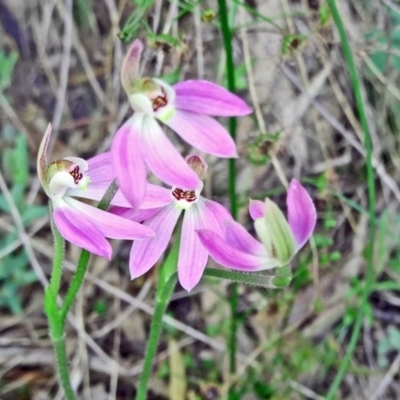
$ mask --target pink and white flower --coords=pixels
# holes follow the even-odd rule
[[[155,234],[153,230],[136,222],[121,217],[99,209],[77,200],[72,197],[81,197],[96,200],[100,200],[112,181],[112,175],[103,169],[108,155],[97,156],[89,162],[80,158],[72,157],[67,157],[47,165],[47,150],[51,134],[51,125],[49,124],[39,148],[37,163],[38,176],[42,185],[52,204],[52,217],[56,226],[63,237],[70,242],[95,254],[111,259],[112,249],[106,238],[134,240],[133,239],[153,238]],[[149,207],[160,206],[160,191],[155,187],[151,187],[148,192],[153,195],[143,205]],[[128,202],[121,193],[117,193],[112,203],[119,206],[129,206]],[[89,178],[89,170],[92,174]]]
[[[277,205],[267,198],[264,203],[260,201],[250,201],[250,214],[253,220],[256,232],[261,242],[258,241],[239,224],[232,220],[225,221],[225,228],[223,236],[211,230],[201,229],[197,231],[200,240],[213,259],[227,268],[251,272],[288,265],[295,255],[304,245],[310,237],[315,227],[316,221],[316,210],[311,198],[302,185],[297,180],[292,180],[289,186],[287,197],[288,222]]]
[[[210,82],[198,80],[190,80],[171,86],[159,79],[139,77],[139,66],[143,45],[140,40],[135,40],[128,51],[121,70],[121,81],[135,114],[118,130],[112,144],[113,164],[119,186],[134,208],[138,208],[145,195],[146,165],[159,178],[167,184],[187,190],[195,190],[199,184],[199,179],[168,139],[157,121],[164,123],[195,148],[220,157],[237,157],[235,144],[226,129],[210,116],[241,116],[249,114],[252,110],[240,98],[221,87]]]
[[[224,221],[232,219],[228,211],[220,204],[206,199],[200,195],[203,185],[201,181],[196,190],[187,190],[175,187],[170,190],[164,189],[170,196],[169,202],[160,208],[140,211],[118,209],[118,214],[138,220],[146,219],[142,224],[155,231],[156,239],[135,241],[131,249],[129,265],[132,279],[139,277],[148,271],[159,259],[167,247],[174,229],[180,216],[184,213],[182,224],[178,264],[177,266],[179,281],[186,290],[190,291],[200,280],[208,259],[208,252],[197,237],[196,230],[204,228],[214,232],[218,235],[222,235],[224,230]],[[188,164],[201,180],[204,176],[207,167],[203,160],[198,155],[191,155],[186,158]]]

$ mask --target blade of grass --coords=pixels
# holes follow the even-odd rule
[[[359,338],[363,321],[368,304],[368,300],[373,284],[374,273],[373,268],[373,261],[375,234],[375,211],[376,199],[374,173],[372,163],[372,142],[366,112],[362,91],[361,83],[354,60],[353,55],[345,29],[344,25],[335,0],[327,0],[333,19],[338,31],[345,61],[348,71],[363,132],[364,140],[364,146],[366,153],[366,169],[368,192],[369,236],[369,243],[366,254],[367,262],[367,267],[360,311],[357,316],[346,352],[335,378],[329,390],[325,400],[332,400],[337,392],[345,375]]]
[[[229,20],[226,0],[218,0],[220,25],[222,33],[224,47],[226,55],[226,69],[228,88],[233,94],[236,90],[235,77],[235,68],[233,59],[232,42],[232,33],[229,24]],[[236,371],[236,343],[237,321],[238,291],[238,287],[237,283],[233,283],[231,287],[230,303],[231,315],[230,335],[228,341],[229,355],[230,371],[233,375]],[[238,218],[237,217],[236,176],[236,166],[235,159],[229,159],[229,189],[231,212],[234,219]],[[229,118],[229,131],[234,141],[236,138],[236,118]]]

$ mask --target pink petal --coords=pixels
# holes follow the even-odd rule
[[[131,280],[142,275],[148,271],[158,261],[168,244],[177,221],[182,211],[178,209],[172,204],[163,208],[151,218],[144,222],[144,225],[153,230],[156,234],[156,238],[147,240],[135,241],[133,244],[130,254],[129,268],[130,266]]]
[[[252,109],[240,98],[222,87],[208,81],[194,80],[189,80],[177,84],[173,86],[176,93],[175,106],[180,109],[195,113],[216,116],[243,116],[251,113]]]
[[[143,49],[143,44],[140,39],[136,39],[131,45],[126,55],[122,65],[121,72],[121,82],[124,89],[126,93],[130,93],[134,85],[139,78],[139,71],[141,54]]]
[[[146,188],[146,184],[147,174],[142,152],[141,137],[140,127],[142,122],[142,118],[139,114],[135,114],[132,118],[125,123],[117,132],[113,141],[111,150],[113,166],[119,187],[133,208],[138,208],[144,199]]]
[[[184,159],[167,138],[157,121],[153,117],[146,116],[143,121],[143,132],[142,136],[143,142],[143,152],[146,156],[146,162],[153,173],[164,182],[172,186],[176,186],[182,189],[196,189],[199,183],[199,179],[195,172],[191,169]]]
[[[143,209],[149,209],[162,207],[167,205],[171,203],[172,201],[171,197],[170,190],[158,185],[154,185],[149,183],[147,185],[145,198],[140,208]]]
[[[150,209],[162,207],[172,202],[169,190],[160,186],[147,183],[146,186],[146,191],[145,198],[140,208],[143,209]],[[76,197],[89,199],[97,201],[101,200],[106,192],[111,182],[111,181],[91,182],[86,190],[76,189],[68,189],[66,194],[71,197]],[[119,189],[111,201],[111,205],[128,208],[131,208],[131,204]]]
[[[111,152],[106,152],[93,157],[88,160],[88,174],[92,183],[95,183],[103,181],[112,181],[115,177],[115,173],[112,166]]]
[[[181,286],[189,292],[197,285],[201,278],[207,263],[208,253],[200,241],[196,233],[197,228],[198,229],[204,228],[204,223],[199,209],[195,203],[192,207],[185,211],[182,227],[178,266],[178,275]]]
[[[255,271],[273,268],[277,265],[272,264],[269,259],[244,252],[233,247],[218,235],[211,231],[205,229],[203,230],[198,230],[197,233],[201,241],[208,251],[211,257],[220,264],[231,269],[243,271]]]
[[[225,236],[228,243],[232,246],[244,252],[258,256],[266,258],[269,256],[263,244],[256,240],[253,236],[248,233],[244,227],[235,221],[231,220],[225,222]]]
[[[249,211],[251,218],[254,220],[261,218],[263,218],[265,211],[265,203],[261,201],[257,200],[250,200]]]
[[[225,128],[213,118],[206,115],[197,114],[187,111],[179,110],[175,110],[174,115],[165,122],[169,127],[175,131],[186,141],[194,147],[200,150],[213,155],[221,157],[237,157],[236,147],[235,143]]]
[[[214,232],[223,237],[225,232],[225,221],[233,220],[232,217],[226,208],[220,204],[210,200],[207,200],[201,197],[199,200],[199,207],[202,207],[201,210],[205,224],[205,228]]]
[[[109,187],[112,181],[100,181],[102,182],[89,183],[87,190],[75,189],[68,189],[66,193],[67,196],[89,199],[99,201],[101,200]],[[112,200],[111,204],[117,206],[131,208],[131,205],[119,189]]]
[[[111,246],[100,231],[90,222],[86,219],[85,215],[78,211],[72,209],[65,203],[59,201],[59,205],[54,209],[53,216],[54,221],[60,233],[65,239],[81,248],[85,249],[92,253],[107,258],[109,261],[111,258],[112,250]]]
[[[129,240],[150,238],[154,238],[155,234],[153,230],[143,225],[138,223],[99,209],[74,199],[66,197],[65,200],[68,205],[84,214],[87,220],[89,220],[105,237],[116,239],[124,239]]]
[[[110,208],[109,212],[113,214],[118,215],[121,217],[129,219],[133,221],[140,222],[142,222],[150,218],[160,211],[161,208],[145,209],[143,209],[135,210],[131,208],[127,208],[115,206]]]
[[[298,249],[302,248],[310,237],[315,227],[317,218],[315,206],[310,196],[302,185],[297,180],[293,179],[289,186],[287,197],[288,221]]]

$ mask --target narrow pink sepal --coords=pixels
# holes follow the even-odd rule
[[[148,209],[159,208],[171,203],[170,191],[163,187],[147,183],[146,186],[146,192],[145,197],[140,207],[142,209]],[[89,199],[97,201],[100,201],[103,197],[110,185],[111,181],[102,181],[100,182],[90,183],[86,190],[76,189],[68,189],[66,194],[71,197],[76,197]],[[131,208],[131,204],[124,195],[121,190],[118,190],[111,201],[111,205],[120,207]]]
[[[185,212],[182,227],[178,264],[178,275],[181,286],[189,292],[197,285],[201,278],[207,263],[208,253],[196,234],[196,230],[205,227],[200,211],[196,203]]]
[[[124,89],[127,94],[131,92],[133,87],[135,83],[139,78],[139,74],[140,62],[141,54],[143,50],[143,44],[141,40],[137,39],[136,38],[129,48],[122,65],[121,72],[121,82]]]
[[[232,246],[226,241],[218,235],[210,230],[205,229],[203,230],[198,230],[197,233],[201,241],[208,251],[211,257],[220,264],[231,269],[243,271],[255,271],[272,268],[276,266],[268,263],[269,260],[267,260],[263,257],[256,256],[242,251]]]
[[[115,178],[115,174],[113,169],[112,164],[111,152],[107,151],[109,152],[102,153],[93,157],[88,160],[88,174],[90,178],[90,183],[95,183],[105,181],[111,181]]]
[[[68,189],[66,193],[67,196],[89,199],[99,201],[101,200],[109,187],[112,181],[104,181],[100,182],[89,183],[87,190],[82,190],[78,188],[72,189]],[[130,203],[119,189],[111,201],[111,205],[130,208],[131,207]]]
[[[172,186],[176,186],[182,189],[196,189],[199,184],[199,179],[197,175],[189,166],[180,154],[165,135],[157,121],[153,118],[149,116],[145,116],[143,122],[143,130],[142,134],[143,144],[143,154],[145,154],[147,164],[151,171],[160,179],[164,182]]]
[[[225,231],[225,222],[233,220],[232,216],[225,207],[218,203],[210,200],[207,200],[201,197],[199,200],[199,207],[201,207],[201,211],[205,222],[205,228],[214,232],[218,234],[219,236],[224,237]]]
[[[100,231],[90,222],[86,218],[84,214],[76,210],[72,210],[67,204],[54,208],[53,216],[54,222],[63,237],[70,242],[92,253],[106,258],[110,261],[112,253],[112,249],[111,246]]]
[[[222,87],[211,82],[199,80],[189,80],[177,84],[173,86],[176,93],[175,106],[177,108],[195,113],[216,116],[242,116],[250,114],[252,110],[244,101],[234,94]]]
[[[167,205],[172,202],[171,195],[169,190],[161,186],[147,183],[146,192],[145,198],[140,208],[143,209],[148,209],[159,208]]]
[[[105,211],[81,202],[72,198],[66,198],[65,200],[70,206],[84,214],[87,219],[106,237],[116,239],[124,239],[129,240],[154,238],[155,234],[153,230],[139,223]]]
[[[109,209],[109,212],[113,214],[118,215],[124,218],[130,219],[130,220],[138,222],[142,222],[148,219],[149,219],[161,210],[161,208],[145,209],[133,210],[132,208],[128,208],[115,206]]]
[[[137,127],[141,125],[142,117],[134,115],[131,119],[126,122],[117,132],[114,138],[111,149],[112,159],[112,163],[119,187],[122,192],[133,208],[139,208],[144,199],[146,188],[146,178],[147,180],[146,168],[143,157],[141,141],[141,134]]]
[[[256,240],[253,236],[248,233],[244,227],[235,221],[231,220],[225,222],[225,236],[228,243],[233,247],[237,248],[238,250],[258,256],[268,258],[268,254],[263,244]]]
[[[211,117],[177,109],[172,117],[165,122],[169,127],[175,131],[186,141],[194,147],[205,152],[219,157],[230,158],[238,157],[235,143],[225,128],[221,124]]]
[[[181,210],[175,208],[175,204],[172,204],[163,208],[156,214],[152,217],[144,222],[144,225],[153,230],[156,234],[156,239],[148,239],[134,242],[130,254],[129,266],[131,275],[131,279],[137,278],[147,272],[151,267],[155,265],[168,245],[170,239],[174,228],[181,213]]]
[[[310,237],[315,227],[317,218],[315,206],[310,196],[302,185],[297,180],[293,179],[290,183],[287,196],[288,220],[296,244],[297,250],[303,247],[304,245]]]
[[[255,220],[263,217],[265,212],[265,203],[261,201],[257,200],[251,200],[250,198],[249,211],[250,215],[253,220]]]

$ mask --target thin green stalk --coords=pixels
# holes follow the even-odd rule
[[[175,274],[162,289],[157,297],[154,312],[151,323],[150,332],[147,343],[143,368],[140,378],[136,395],[136,400],[145,400],[147,395],[148,382],[150,378],[153,364],[157,349],[159,340],[162,330],[162,320],[169,301],[173,293],[177,280],[177,275]]]
[[[52,207],[50,203],[49,207],[50,213],[50,222],[54,240],[54,254],[52,272],[49,286],[45,289],[44,304],[44,308],[48,319],[49,327],[49,332],[53,345],[55,353],[60,382],[65,394],[66,400],[75,400],[75,395],[70,383],[64,331],[63,325],[61,321],[57,303],[57,299],[61,281],[63,263],[65,251],[65,240],[60,234],[54,223],[52,216]]]
[[[292,279],[290,266],[278,268],[275,275],[269,275],[266,273],[257,273],[253,272],[249,273],[229,270],[210,268],[206,268],[203,275],[206,276],[215,277],[221,279],[227,279],[239,283],[260,287],[271,289],[280,289],[289,285]]]
[[[60,380],[64,391],[65,396],[67,400],[75,400],[75,394],[72,388],[70,381],[68,367],[68,360],[66,351],[65,334],[63,336],[57,339],[52,340],[58,366],[58,371],[60,376]]]
[[[50,281],[48,289],[52,297],[54,302],[56,302],[59,289],[61,281],[62,270],[62,266],[64,258],[65,250],[65,240],[60,234],[56,226],[55,225],[52,217],[53,211],[51,203],[49,203],[50,224],[53,236],[54,244],[54,256],[53,261],[52,272]]]
[[[80,256],[77,267],[66,294],[60,310],[60,319],[64,325],[69,311],[71,307],[75,300],[77,294],[80,289],[84,279],[85,274],[87,270],[91,254],[91,253],[86,250],[82,250]]]
[[[180,243],[180,231],[176,237],[172,248],[167,258],[159,271],[159,277],[157,285],[156,300],[155,308],[151,324],[149,336],[146,348],[143,369],[140,378],[136,395],[136,400],[145,400],[147,394],[148,384],[151,374],[154,357],[155,357],[159,340],[162,330],[162,319],[169,301],[173,293],[177,280],[177,266]]]
[[[235,77],[235,68],[233,59],[232,42],[232,34],[228,20],[228,13],[226,0],[218,0],[219,10],[219,17],[226,56],[226,69],[228,88],[233,94],[236,90]],[[236,372],[236,343],[237,321],[238,290],[237,283],[233,283],[231,289],[230,303],[231,315],[231,322],[228,349],[229,348],[230,371],[232,374]],[[231,208],[231,212],[234,219],[237,219],[237,207],[236,184],[236,166],[235,159],[229,159],[229,191]],[[236,140],[236,118],[230,118],[229,123],[229,129],[232,139]]]
[[[343,22],[336,4],[336,0],[327,0],[334,21],[338,30],[345,60],[353,90],[360,121],[364,136],[364,145],[366,152],[366,167],[369,207],[368,206],[369,222],[369,244],[367,248],[367,261],[366,280],[363,292],[361,308],[358,314],[346,352],[336,376],[326,396],[326,400],[332,400],[336,394],[345,375],[349,365],[350,360],[353,354],[358,341],[366,309],[368,305],[368,299],[373,283],[374,276],[373,265],[374,246],[375,236],[375,224],[376,220],[375,213],[376,196],[375,191],[374,173],[372,163],[372,142],[364,103],[361,84]]]

